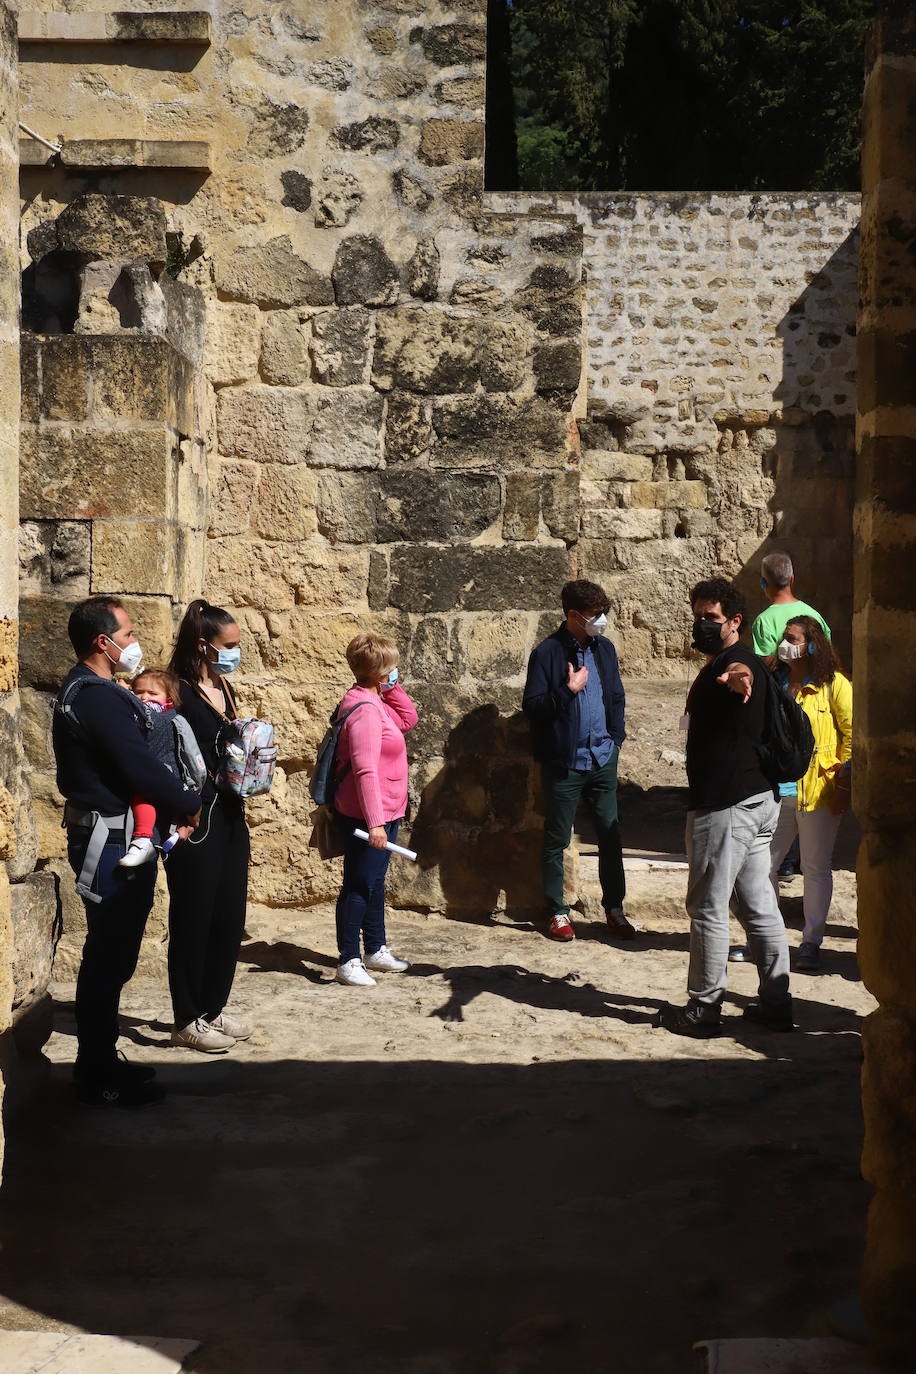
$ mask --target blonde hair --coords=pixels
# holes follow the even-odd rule
[[[398,651],[392,640],[373,634],[360,634],[350,641],[346,649],[346,658],[354,677],[358,683],[377,681],[398,664]]]

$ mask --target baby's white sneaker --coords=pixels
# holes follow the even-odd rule
[[[133,838],[125,854],[119,861],[118,866],[128,868],[137,867],[154,859],[156,855],[156,849],[151,838]]]

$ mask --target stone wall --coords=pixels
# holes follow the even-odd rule
[[[18,598],[15,557],[17,512],[18,427],[17,422],[18,374],[18,264],[16,250],[18,151],[16,119],[18,105],[16,27],[15,14],[4,4],[0,4],[0,381],[6,402],[0,414],[0,740],[0,923],[0,1094],[9,1078],[16,1057],[11,1032],[13,992],[12,969],[14,955],[9,876],[9,867],[16,864],[16,827],[15,823],[17,674]],[[0,1161],[2,1165],[3,1133],[0,1128]]]
[[[484,4],[418,0],[297,8],[250,5],[213,13],[213,45],[131,42],[130,63],[117,61],[116,39],[102,49],[30,15],[23,49],[26,120],[63,143],[56,165],[24,167],[24,265],[39,338],[30,344],[24,490],[28,680],[44,688],[57,670],[65,605],[87,589],[162,594],[163,615],[178,609],[193,589],[235,609],[243,630],[242,700],[277,724],[281,768],[272,795],[250,808],[255,833],[252,900],[293,907],[333,895],[339,875],[308,853],[308,769],[333,704],[349,681],[342,649],[358,628],[385,630],[397,640],[422,721],[412,741],[415,818],[427,838],[420,872],[401,872],[394,900],[467,911],[531,903],[538,824],[525,729],[516,714],[528,651],[572,568],[578,534],[578,432],[583,306],[580,231],[567,215],[512,216],[482,211]],[[111,317],[116,274],[100,249],[84,262],[86,246],[74,233],[90,185],[99,194],[158,199],[166,222],[168,268],[206,304],[206,343],[197,375],[207,382],[201,413],[208,449],[209,536],[205,577],[189,586],[155,587],[96,560],[117,516],[93,456],[88,483],[56,482],[60,433],[68,436],[66,454],[96,454],[107,474],[126,466],[112,453],[118,431],[137,433],[109,411],[99,370],[146,378],[142,337]],[[123,139],[154,142],[160,160],[167,139],[206,145],[210,174],[157,170],[141,150],[124,166]],[[139,543],[157,547],[144,502],[159,478],[145,457],[130,484]],[[80,273],[79,291],[60,291],[59,267]],[[85,173],[87,139],[96,161],[108,156],[110,171]],[[164,281],[161,264],[144,254],[155,285]],[[92,556],[69,556],[89,534]]]
[[[203,394],[204,310],[202,293],[168,275],[167,216],[156,198],[90,193],[76,196],[56,218],[44,218],[26,237],[29,265],[24,275],[20,497],[20,661],[30,789],[44,870],[31,881],[47,885],[59,880],[63,935],[58,955],[58,973],[74,970],[84,935],[84,918],[66,859],[50,737],[52,695],[73,660],[65,625],[74,601],[91,594],[109,593],[126,598],[149,664],[166,661],[173,636],[175,611],[202,586],[208,517],[206,459],[198,418]],[[162,908],[152,926],[151,950],[161,952]],[[36,987],[50,971],[50,959],[30,971]]]
[[[859,350],[859,467],[856,511],[855,666],[856,727],[854,805],[863,833],[858,876],[860,937],[859,959],[864,981],[881,1005],[865,1022],[863,1090],[866,1126],[863,1172],[876,1189],[870,1208],[862,1291],[863,1304],[880,1348],[908,1366],[916,1343],[916,1319],[912,1299],[916,1277],[916,910],[914,898],[916,761],[913,703],[916,692],[916,298],[916,18],[878,23],[872,33],[867,63],[863,167],[864,189]]]
[[[686,642],[684,605],[690,583],[713,570],[740,579],[754,608],[763,606],[757,584],[760,557],[774,547],[788,551],[796,563],[799,591],[825,614],[847,663],[850,649],[852,556],[851,533],[854,463],[856,273],[859,196],[851,194],[607,194],[489,195],[487,203],[527,213],[570,212],[583,229],[587,293],[587,419],[582,428],[579,567],[606,585],[614,601],[614,627],[624,669],[639,676],[683,676]]]
[[[234,608],[243,630],[242,698],[277,724],[282,765],[273,794],[254,805],[253,900],[298,907],[334,894],[338,873],[307,852],[309,766],[329,712],[348,680],[342,647],[359,627],[392,633],[422,718],[411,744],[414,827],[423,866],[397,869],[392,896],[401,904],[477,914],[501,903],[522,913],[536,904],[537,788],[518,707],[528,650],[559,618],[555,603],[564,578],[579,573],[606,581],[614,597],[615,633],[629,678],[683,675],[688,584],[709,571],[745,575],[756,600],[756,562],[772,534],[798,558],[801,590],[822,604],[845,648],[851,466],[852,197],[482,197],[484,0],[354,0],[310,7],[255,5],[136,16],[128,60],[86,1],[21,17],[25,120],[63,145],[58,158],[28,142],[22,176],[27,322],[37,334],[27,351],[25,588],[29,598],[28,681],[45,690],[62,637],[64,605],[88,588],[130,593],[131,609],[156,608],[160,638],[192,591]],[[104,389],[146,374],[151,297],[171,279],[205,306],[205,342],[192,371],[206,466],[207,541],[197,537],[197,518],[145,510],[149,484],[167,475],[144,461],[127,521],[93,462],[85,489],[53,483],[59,433],[102,454],[123,441]],[[80,239],[88,204],[137,225],[117,196],[160,208],[165,249],[141,248],[137,282],[124,246]],[[128,527],[166,579],[131,579],[122,543]],[[52,817],[46,736],[34,729],[35,788]],[[630,757],[650,760],[653,783],[660,751],[654,739]],[[675,749],[664,779],[682,783]],[[91,530],[91,562],[78,551]],[[168,578],[171,557],[186,581]]]

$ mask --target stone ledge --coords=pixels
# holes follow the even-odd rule
[[[18,20],[18,35],[20,43],[37,42],[88,43],[97,42],[140,42],[208,46],[211,41],[211,17],[207,11],[162,11],[139,13],[130,11],[75,13],[52,13],[33,11],[21,11]]]
[[[43,166],[56,156],[64,167],[81,168],[164,168],[209,171],[211,167],[211,149],[209,143],[198,141],[126,139],[94,139],[66,141],[60,154],[56,155],[39,141],[31,138],[20,138],[20,166]]]

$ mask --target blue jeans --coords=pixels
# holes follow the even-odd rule
[[[360,956],[360,935],[362,934],[366,956],[373,954],[386,943],[384,912],[384,885],[391,852],[373,848],[368,842],[355,837],[353,832],[357,828],[369,831],[365,821],[335,812],[335,819],[345,841],[343,884],[336,906],[337,939],[341,964]],[[386,822],[385,828],[389,841],[396,841],[399,821]]]

